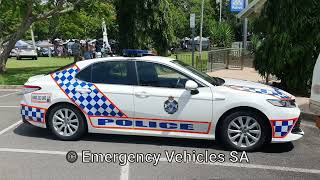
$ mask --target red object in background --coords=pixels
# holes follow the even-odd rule
[[[320,127],[320,117],[319,115],[316,119],[316,125],[319,129]]]

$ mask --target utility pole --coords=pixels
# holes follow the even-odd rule
[[[219,22],[221,22],[222,18],[222,0],[219,0],[220,4],[220,8],[219,17]]]
[[[248,19],[246,18],[244,19],[243,32],[243,49],[245,50],[247,47],[247,33]],[[245,9],[248,5],[248,0],[245,0],[245,4],[244,7]]]
[[[194,14],[190,14],[190,27],[192,30],[192,67],[194,67],[194,57],[195,45],[194,41],[195,31],[195,14],[193,13]]]
[[[200,33],[200,40],[199,55],[199,59],[201,62],[202,58],[202,34],[203,24],[203,20],[204,6],[204,0],[202,0],[201,11],[201,18]]]
[[[35,40],[33,30],[33,25],[30,26],[30,31],[32,40],[33,48],[36,49]]]

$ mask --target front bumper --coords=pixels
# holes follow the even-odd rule
[[[272,127],[273,131],[273,137],[271,141],[273,143],[283,143],[297,140],[302,138],[304,134],[303,130],[300,127],[301,122],[301,118],[299,117],[294,123],[293,127],[289,128],[288,127],[288,132],[287,134],[283,134],[283,136],[275,136],[275,132],[276,132],[275,128],[277,128],[274,126]],[[287,129],[286,128],[285,126],[280,128],[283,130]],[[284,122],[286,122],[285,120]]]

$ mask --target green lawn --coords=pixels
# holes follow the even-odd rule
[[[60,67],[64,66],[73,62],[73,58],[57,58],[39,57],[38,60],[17,60],[14,58],[10,58],[7,63],[7,70],[5,74],[0,75],[0,85],[22,85],[26,82],[29,77],[40,74],[45,74]]]

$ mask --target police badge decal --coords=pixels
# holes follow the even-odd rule
[[[169,114],[174,114],[178,109],[178,102],[174,100],[174,99],[171,95],[164,103],[164,110]]]

